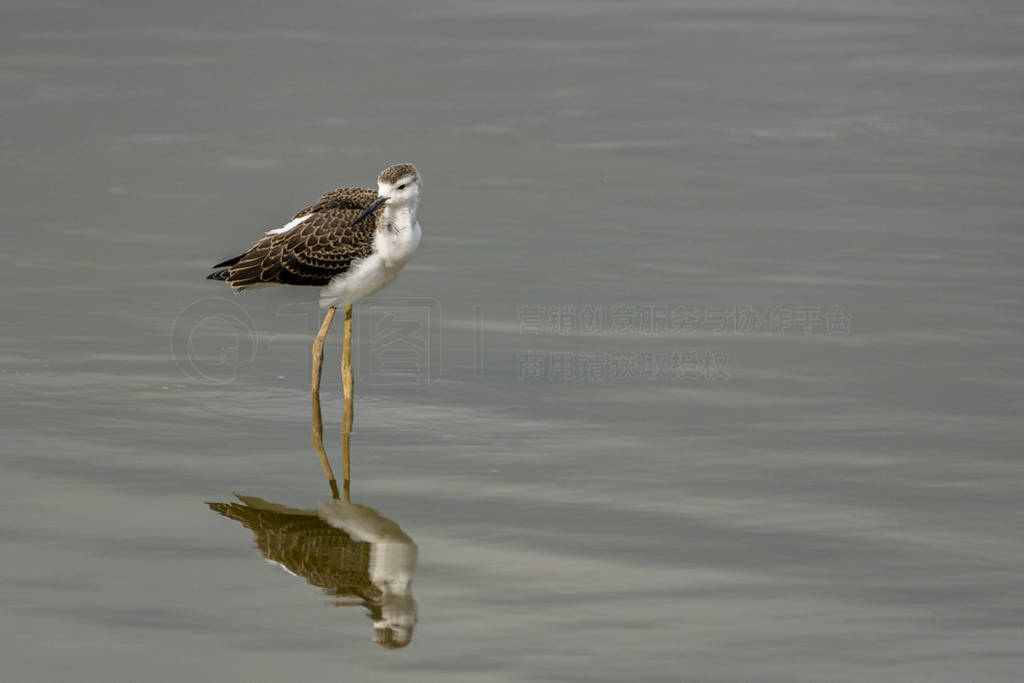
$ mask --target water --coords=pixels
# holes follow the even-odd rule
[[[740,2],[335,4],[306,2],[257,8],[237,3],[3,3],[0,56],[2,270],[3,475],[0,479],[0,652],[3,681],[356,680],[1017,681],[1022,663],[1021,422],[1022,94],[1024,12],[1013,2]],[[413,585],[419,618],[408,648],[380,649],[363,607],[335,607],[320,589],[265,562],[250,531],[206,506],[248,495],[304,511],[331,497],[310,439],[309,342],[318,322],[312,294],[291,288],[232,295],[202,277],[218,262],[335,185],[370,182],[391,161],[414,161],[425,176],[422,249],[393,286],[357,307],[357,397],[351,498],[395,522],[420,550]],[[337,330],[329,346],[323,400],[326,450],[340,469]]]

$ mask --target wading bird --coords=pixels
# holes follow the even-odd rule
[[[208,279],[226,281],[236,292],[278,284],[320,287],[320,305],[328,309],[312,348],[313,363],[312,390],[319,391],[324,341],[338,306],[345,306],[342,369],[343,386],[346,400],[352,397],[351,338],[352,303],[390,284],[416,251],[421,238],[421,229],[417,218],[421,189],[421,176],[413,164],[401,163],[390,166],[379,174],[377,190],[358,187],[341,188],[328,192],[316,203],[297,213],[291,221],[269,232],[244,253],[215,265]]]
[[[388,649],[402,648],[410,644],[418,618],[418,608],[412,589],[418,558],[418,546],[396,523],[370,507],[337,499],[320,503],[316,509],[294,509],[259,498],[235,494],[241,502],[207,503],[211,509],[226,517],[237,520],[254,533],[257,546],[267,561],[321,589],[332,598],[334,606],[363,606],[373,623],[373,640]]]

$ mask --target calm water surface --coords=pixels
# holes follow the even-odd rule
[[[1022,342],[1024,11],[1014,2],[730,2],[333,4],[43,2],[0,4],[2,301],[0,508],[0,681],[358,680],[405,681],[1015,681],[1024,665]],[[209,269],[335,185],[368,183],[390,161],[414,161],[425,174],[424,244],[395,285],[357,307],[357,396],[350,499],[376,512],[359,522],[415,544],[416,627],[408,647],[387,650],[374,643],[375,598],[365,559],[382,550],[335,509],[310,438],[309,342],[319,316],[312,291],[279,288],[235,296],[203,278]],[[310,578],[268,550],[267,539],[303,537],[352,559],[347,594]],[[310,533],[262,536],[212,508],[238,499],[260,499]],[[338,338],[332,337],[323,396],[326,450],[340,468]]]

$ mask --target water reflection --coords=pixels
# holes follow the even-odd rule
[[[349,501],[349,463],[348,438],[351,428],[351,405],[347,400],[342,435],[344,467],[343,499],[339,493],[323,444],[318,394],[313,393],[313,442],[331,487],[333,499],[319,503],[315,509],[295,509],[252,496],[235,495],[240,502],[208,502],[210,509],[237,521],[254,533],[256,545],[266,560],[324,590],[335,606],[364,606],[373,621],[373,641],[386,648],[400,648],[410,644],[418,616],[412,586],[418,555],[418,547],[397,523],[372,508]]]

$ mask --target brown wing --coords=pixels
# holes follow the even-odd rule
[[[296,213],[293,219],[312,213],[332,209],[350,209],[362,211],[379,196],[376,190],[358,187],[346,187],[329,191],[323,194],[320,200]]]
[[[255,508],[242,503],[207,503],[211,509],[226,517],[237,520],[253,532],[257,546],[266,559],[281,564],[293,573],[304,578],[312,585],[322,588],[330,595],[337,597],[357,597],[370,600],[379,597],[379,589],[372,584],[369,574],[371,544],[353,540],[348,534],[329,525],[313,515],[291,514],[282,511]]]
[[[209,275],[208,279],[225,280],[237,291],[251,287],[278,284],[324,286],[336,275],[346,272],[354,260],[368,256],[372,251],[377,215],[368,216],[353,227],[352,222],[378,197],[375,190],[363,188],[341,188],[324,194],[320,201],[298,212],[295,217],[312,216],[291,230],[263,238],[241,255],[217,265],[216,268],[227,267]]]

